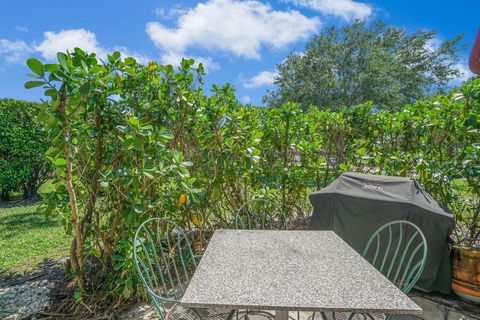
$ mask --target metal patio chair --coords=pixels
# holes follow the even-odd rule
[[[422,273],[427,261],[427,243],[425,238],[419,227],[409,221],[397,220],[388,223],[379,228],[370,238],[363,252],[363,257],[368,261],[400,289],[407,295],[418,280]],[[344,319],[352,320],[354,319],[369,320],[384,319],[389,320],[393,319],[393,315],[373,314],[331,313],[332,314],[320,313],[322,319],[333,319],[337,320]],[[309,319],[314,320],[315,312]]]
[[[254,199],[247,202],[240,207],[236,214],[235,221],[235,228],[238,229],[267,230],[288,230],[288,225],[285,213],[279,205],[268,200],[262,199]]]
[[[197,266],[197,262],[187,235],[174,222],[160,218],[151,218],[142,223],[137,230],[134,239],[134,262],[138,275],[148,294],[158,311],[161,320],[223,320],[230,319],[236,310],[214,308],[206,309],[182,307],[179,303]]]

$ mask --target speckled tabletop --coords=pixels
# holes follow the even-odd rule
[[[183,297],[181,303],[186,306],[203,308],[226,307],[237,309],[251,309],[303,311],[321,311],[380,312],[392,314],[420,314],[422,309],[403,293],[332,231],[276,231],[254,230],[228,230],[220,229],[215,232]]]

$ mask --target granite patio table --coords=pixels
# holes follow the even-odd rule
[[[332,231],[287,231],[253,230],[230,230],[220,229],[215,231],[181,301],[181,305],[197,308],[207,308],[226,307],[232,309],[275,310],[275,320],[288,320],[288,311],[308,311],[403,314],[421,314],[423,310]]]

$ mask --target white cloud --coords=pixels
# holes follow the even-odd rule
[[[179,4],[176,4],[174,5],[168,9],[161,7],[155,9],[155,13],[158,18],[162,19],[166,19],[168,20],[176,18],[181,15],[185,14],[188,10],[186,9]]]
[[[31,47],[25,42],[20,40],[16,41],[12,41],[5,39],[0,39],[0,57],[3,57],[7,63],[17,63],[25,59],[28,53],[32,52]]]
[[[118,50],[123,57],[132,56],[140,63],[145,64],[152,59],[142,53],[133,52],[122,46],[116,46],[109,48],[101,46],[96,37],[95,33],[89,31],[82,28],[78,29],[62,30],[56,33],[51,31],[44,32],[44,37],[40,43],[36,42],[29,44],[23,41],[12,41],[5,39],[0,39],[0,57],[9,63],[17,63],[25,61],[28,56],[35,52],[40,53],[43,58],[49,61],[55,61],[57,52],[69,50],[71,53],[76,46],[90,53],[94,53],[102,59],[106,58],[108,54]]]
[[[146,25],[146,32],[157,47],[161,49],[164,55],[173,54],[182,55],[191,47],[200,48],[212,51],[219,51],[251,59],[260,59],[262,47],[282,48],[298,40],[307,38],[319,28],[320,22],[319,17],[309,18],[295,10],[283,11],[273,10],[271,6],[257,0],[240,1],[236,0],[210,0],[178,15],[175,28],[169,28],[158,22],[151,22]]]
[[[106,48],[100,45],[96,37],[95,33],[82,28],[80,29],[61,30],[61,31],[57,33],[50,31],[44,32],[44,38],[39,44],[34,46],[35,51],[40,52],[43,57],[48,60],[55,60],[56,58],[57,52],[62,51],[63,52],[69,50],[71,53],[76,46],[87,52],[95,54],[102,59],[106,58],[107,54],[118,50],[124,57],[131,56],[141,63],[145,63],[150,60],[147,56],[134,52],[130,52],[127,48],[120,46],[116,46],[112,48]]]
[[[161,18],[166,15],[167,12],[165,8],[161,7],[157,7],[159,8],[155,8],[154,12],[157,17]]]
[[[436,37],[433,38],[428,40],[427,40],[425,45],[425,49],[432,53],[439,49],[442,43],[442,41],[440,38]]]
[[[372,14],[373,10],[372,6],[366,3],[349,0],[285,0],[297,6],[302,7],[308,8],[326,15],[331,15],[338,16],[346,20],[358,19],[363,19],[368,17]]]
[[[251,102],[251,100],[250,96],[243,96],[241,100],[243,102],[241,103],[247,104]]]
[[[209,57],[193,56],[185,54],[179,54],[171,52],[167,52],[161,56],[161,64],[170,64],[173,66],[179,66],[182,59],[183,58],[189,59],[192,58],[194,59],[196,64],[201,62],[207,72],[211,72],[219,70],[220,68],[219,64],[216,63]]]
[[[28,28],[24,26],[16,26],[14,29],[15,31],[20,32],[28,32]]]
[[[268,86],[272,85],[274,81],[277,74],[276,72],[268,71],[262,71],[256,75],[251,78],[244,81],[243,82],[243,86],[248,89],[261,87],[264,86]]]
[[[76,47],[82,48],[82,50],[102,56],[106,55],[104,48],[100,46],[94,33],[82,28],[82,29],[61,30],[61,31],[57,33],[49,31],[45,32],[43,41],[35,47],[35,50],[39,51],[45,59],[52,60],[56,59],[57,52],[62,51],[72,51]]]

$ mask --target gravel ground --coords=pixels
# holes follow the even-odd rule
[[[16,320],[19,319],[37,319],[37,315],[42,312],[47,311],[53,303],[54,290],[58,287],[64,285],[64,276],[62,266],[64,259],[57,261],[51,261],[45,262],[40,271],[25,276],[21,276],[11,279],[0,279],[0,310],[5,312],[0,314],[0,319]]]
[[[13,320],[20,319],[33,319],[35,314],[48,309],[51,303],[51,301],[49,293],[55,284],[47,280],[42,280],[38,281],[33,281],[27,284],[21,284],[0,289],[0,310],[4,310],[12,314],[6,315],[5,319]]]

